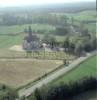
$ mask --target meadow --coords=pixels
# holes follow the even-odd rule
[[[22,32],[24,32],[24,29],[28,27],[30,25],[31,25],[31,26],[34,31],[41,30],[39,31],[44,30],[47,32],[55,29],[55,27],[47,24],[22,24],[24,25],[18,25],[4,26],[0,26],[0,34],[14,34]]]
[[[43,35],[48,33],[50,34],[54,34],[51,32],[55,30],[55,26],[53,25],[45,24],[23,24],[25,25],[20,25],[4,26],[0,26],[0,48],[7,46],[9,43],[10,45],[15,43],[18,44],[20,43],[21,45],[21,42],[24,36],[24,30],[30,25],[31,25],[33,31],[37,32],[38,31],[40,32],[38,33],[37,33],[40,38],[43,38]],[[78,26],[80,25],[80,21],[96,20],[96,13],[97,12],[93,11],[89,10],[91,11],[85,11],[77,13],[69,13],[71,14],[66,13],[64,14],[68,16],[68,18],[69,18],[73,17],[75,21],[74,23],[78,25]],[[95,34],[96,32],[96,23],[88,23],[84,25],[87,29],[89,29],[90,32]],[[64,41],[65,36],[58,36],[56,35],[57,40],[62,42],[63,41]],[[56,14],[56,15],[60,16],[63,14],[57,13]]]

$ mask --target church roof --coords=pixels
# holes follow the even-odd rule
[[[32,34],[31,36],[28,35],[24,37],[24,40],[28,41],[26,42],[38,41],[39,39],[36,34]]]

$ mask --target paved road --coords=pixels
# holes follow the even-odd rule
[[[94,53],[89,54],[88,53],[86,57],[81,57],[76,60],[67,67],[62,68],[58,70],[54,73],[46,77],[38,82],[34,85],[29,88],[26,89],[24,88],[18,91],[19,95],[19,97],[25,96],[26,98],[28,96],[35,91],[36,88],[39,88],[45,84],[47,84],[52,81],[58,78],[58,77],[63,75],[69,71],[75,68],[75,66],[76,68],[78,64],[79,64],[88,58],[96,53],[97,52],[92,52]]]

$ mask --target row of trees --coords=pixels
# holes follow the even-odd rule
[[[27,98],[29,99],[26,100],[33,100],[31,99],[35,100],[71,100],[71,98],[78,95],[82,93],[84,93],[88,91],[95,90],[96,92],[96,87],[97,79],[92,77],[87,77],[83,78],[81,81],[71,82],[69,83],[71,84],[65,84],[63,83],[57,86],[51,86],[53,87],[49,86],[47,87],[45,86],[40,89],[36,89],[35,94],[34,92],[34,96],[37,98],[35,99],[33,96],[33,95]],[[25,100],[24,98],[21,100]]]
[[[84,54],[86,53],[84,52],[90,52],[94,50],[96,50],[96,45],[97,47],[96,43],[97,45],[97,41],[96,37],[93,36],[89,34],[87,35],[83,35],[83,32],[81,36],[78,35],[77,37],[73,36],[68,36],[70,35],[65,36],[65,39],[63,43],[58,41],[54,35],[48,35],[48,34],[44,36],[42,41],[46,43],[51,45],[52,48],[56,47],[60,47],[64,48],[64,51],[68,53],[75,54],[78,56],[80,56]]]
[[[71,19],[65,15],[49,14],[51,13],[45,14],[38,14],[34,15],[28,14],[24,14],[24,16],[21,15],[21,16],[17,14],[5,13],[7,14],[0,15],[0,25],[16,25],[29,24],[33,24],[31,23],[36,24],[36,23],[43,24],[58,25],[62,25],[60,26],[68,24],[70,19],[71,21],[72,19],[71,17]]]
[[[65,48],[65,52],[72,53],[72,54],[76,54],[77,56],[81,56],[82,55],[86,53],[84,52],[90,52],[94,50],[96,50],[96,45],[97,41],[96,37],[91,38],[87,37],[84,37],[83,36],[79,37],[74,39],[76,40],[72,41],[69,37],[65,37],[67,38],[65,39],[63,47]]]

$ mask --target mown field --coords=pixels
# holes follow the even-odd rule
[[[25,85],[30,82],[32,82],[36,79],[45,74],[51,71],[60,66],[63,62],[59,60],[52,60],[54,61],[48,60],[33,60],[35,59],[31,60],[33,59],[23,60],[12,60],[8,59],[10,60],[0,60],[0,83],[3,84],[4,84],[10,87],[17,88],[23,85]]]
[[[97,55],[94,56],[90,58],[86,61],[81,64],[75,69],[71,71],[63,76],[59,78],[52,83],[57,84],[59,84],[63,82],[64,83],[68,83],[72,81],[73,82],[79,80],[79,82],[82,78],[92,76],[96,77],[97,76],[96,67],[96,63]]]

